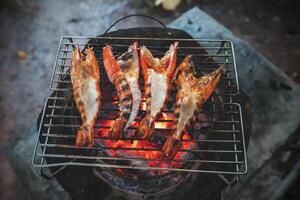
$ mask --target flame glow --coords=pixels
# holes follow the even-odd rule
[[[102,139],[104,140],[99,140],[99,144],[108,148],[105,152],[111,157],[128,158],[140,158],[139,162],[134,163],[145,167],[174,168],[180,168],[183,164],[183,162],[177,162],[179,161],[183,161],[188,152],[184,151],[178,151],[173,160],[161,160],[161,151],[162,145],[150,140],[121,140]],[[164,130],[165,129],[171,130],[173,126],[173,122],[164,122],[160,121],[155,123],[155,128]],[[182,141],[181,144],[181,150],[187,150],[195,148],[196,144],[195,142]],[[107,138],[108,134],[108,129],[96,129],[99,138]],[[108,127],[112,124],[112,120],[100,121],[100,125]],[[161,118],[161,120],[168,120],[172,119],[172,117],[164,113]],[[184,140],[188,140],[193,138],[186,132],[183,137]],[[138,122],[134,122],[133,127],[137,127],[139,125]],[[123,172],[125,170],[119,169],[115,170],[119,173]]]

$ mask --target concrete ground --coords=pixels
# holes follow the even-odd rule
[[[153,8],[150,1],[125,0],[121,1],[115,0],[108,1],[102,0],[94,1],[90,0],[80,1],[73,1],[69,0],[63,1],[14,0],[7,3],[1,3],[0,14],[1,19],[0,24],[0,120],[1,127],[0,134],[0,150],[9,142],[19,140],[35,131],[35,125],[37,117],[49,92],[48,88],[56,51],[56,49],[61,35],[95,35],[103,33],[115,20],[126,15],[134,13],[146,13],[158,18],[167,24],[178,16],[184,11],[193,6],[197,5],[223,23],[237,35],[249,42],[273,62],[299,82],[299,59],[300,35],[299,26],[295,26],[299,17],[299,12],[295,12],[299,3],[293,3],[294,7],[289,11],[286,4],[280,5],[269,0],[262,3],[256,0],[243,3],[239,1],[185,1],[175,12],[167,13],[158,8]],[[8,160],[0,151],[0,174],[6,174],[0,180],[0,199],[16,199],[16,175]],[[156,25],[156,23],[143,19],[134,18],[125,22],[118,28],[123,28],[135,26]]]

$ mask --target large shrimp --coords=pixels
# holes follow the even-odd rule
[[[148,138],[152,135],[154,128],[154,123],[155,121],[161,113],[167,102],[169,94],[171,87],[171,81],[176,65],[177,52],[178,46],[178,42],[173,43],[169,49],[161,59],[153,57],[151,52],[143,45],[140,49],[140,59],[145,82],[146,113],[145,117],[142,120],[137,130],[136,135],[138,137],[144,138]]]
[[[174,110],[175,121],[174,122],[174,128],[171,136],[167,140],[164,145],[161,154],[163,158],[173,158],[176,154],[180,148],[180,141],[182,138],[184,131],[186,127],[192,120],[195,114],[199,112],[202,106],[209,98],[215,89],[223,73],[225,73],[225,69],[224,66],[220,67],[211,73],[202,77],[198,78],[194,76],[194,65],[191,60],[191,56],[189,54],[183,61],[178,68],[178,76],[175,82],[176,82],[178,90],[176,97],[176,102]]]
[[[74,98],[77,108],[81,114],[82,124],[77,134],[76,142],[76,146],[80,147],[83,146],[92,146],[94,141],[94,126],[95,120],[100,112],[101,102],[101,95],[99,83],[100,83],[100,75],[98,63],[95,56],[94,52],[92,48],[87,48],[83,54],[80,50],[79,44],[72,53],[72,57],[70,70],[71,82],[72,80]]]
[[[110,80],[115,86],[118,94],[120,107],[120,115],[118,119],[114,121],[111,128],[109,132],[109,137],[120,138],[121,134],[122,136],[128,128],[134,121],[138,113],[141,101],[141,93],[139,83],[138,81],[139,77],[139,67],[138,46],[137,42],[134,42],[133,45],[129,46],[128,51],[123,54],[116,59],[113,54],[111,46],[107,46],[103,48],[103,53],[104,65],[107,73]]]

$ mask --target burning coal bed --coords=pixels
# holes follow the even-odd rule
[[[139,122],[135,122],[132,126],[132,129],[129,129],[126,134],[126,138],[119,139],[109,138],[108,133],[109,129],[100,128],[96,128],[95,132],[97,140],[95,145],[99,146],[101,150],[97,151],[97,156],[116,158],[109,160],[98,159],[97,162],[103,164],[104,163],[117,166],[126,166],[123,168],[114,168],[113,171],[117,174],[130,176],[128,177],[142,178],[138,176],[149,177],[154,177],[158,175],[165,175],[172,171],[167,169],[178,169],[187,168],[191,169],[192,161],[196,156],[190,150],[198,149],[197,139],[201,140],[206,138],[206,131],[200,132],[202,130],[206,130],[210,125],[208,122],[208,116],[202,113],[198,114],[196,122],[192,124],[191,131],[185,131],[181,143],[181,148],[176,154],[174,158],[169,160],[161,158],[161,150],[164,143],[168,136],[171,135],[174,117],[172,113],[165,113],[163,112],[159,120],[155,124],[155,129],[154,136],[151,140],[143,139],[132,139],[136,128],[139,126]],[[98,120],[95,127],[110,127],[114,120]],[[110,118],[114,118],[114,112],[109,112]],[[144,112],[145,108],[142,103],[140,111]],[[198,135],[191,134],[192,130],[200,130],[200,131],[193,131]]]

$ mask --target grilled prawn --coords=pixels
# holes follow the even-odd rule
[[[92,146],[94,141],[94,126],[95,120],[100,111],[101,103],[100,101],[101,97],[100,87],[99,85],[100,79],[100,75],[99,68],[94,52],[92,48],[87,48],[83,54],[80,50],[79,45],[74,50],[72,54],[71,66],[70,71],[71,80],[73,87],[74,101],[75,99],[76,106],[80,113],[81,114],[82,124],[77,134],[76,142],[76,146],[80,147],[83,146]]]
[[[142,97],[138,80],[139,78],[139,67],[138,46],[137,42],[134,42],[133,45],[129,46],[128,51],[123,54],[116,59],[115,58],[112,51],[112,48],[109,46],[104,47],[103,50],[104,65],[107,73],[110,80],[115,86],[119,97],[120,111],[120,115],[118,119],[114,122],[110,131],[109,132],[109,136],[119,138],[128,128],[134,121],[138,113]]]
[[[173,43],[165,54],[163,58],[159,59],[153,57],[151,52],[143,45],[140,49],[140,58],[145,84],[146,111],[146,115],[142,120],[136,133],[137,137],[145,138],[149,138],[152,134],[154,129],[154,123],[155,121],[161,113],[167,102],[169,94],[171,87],[171,81],[176,65],[176,61],[178,45],[178,42]]]
[[[226,72],[224,67],[220,67],[213,72],[207,75],[197,78],[193,75],[194,73],[194,65],[191,60],[191,56],[187,56],[183,61],[178,68],[178,76],[176,82],[178,88],[178,92],[176,96],[176,102],[174,110],[174,115],[176,118],[174,122],[174,127],[172,135],[168,138],[163,147],[162,152],[162,158],[173,158],[176,154],[180,147],[180,141],[183,135],[185,128],[192,120],[195,114],[199,111],[202,106],[209,98],[215,89],[220,79],[222,74]]]

